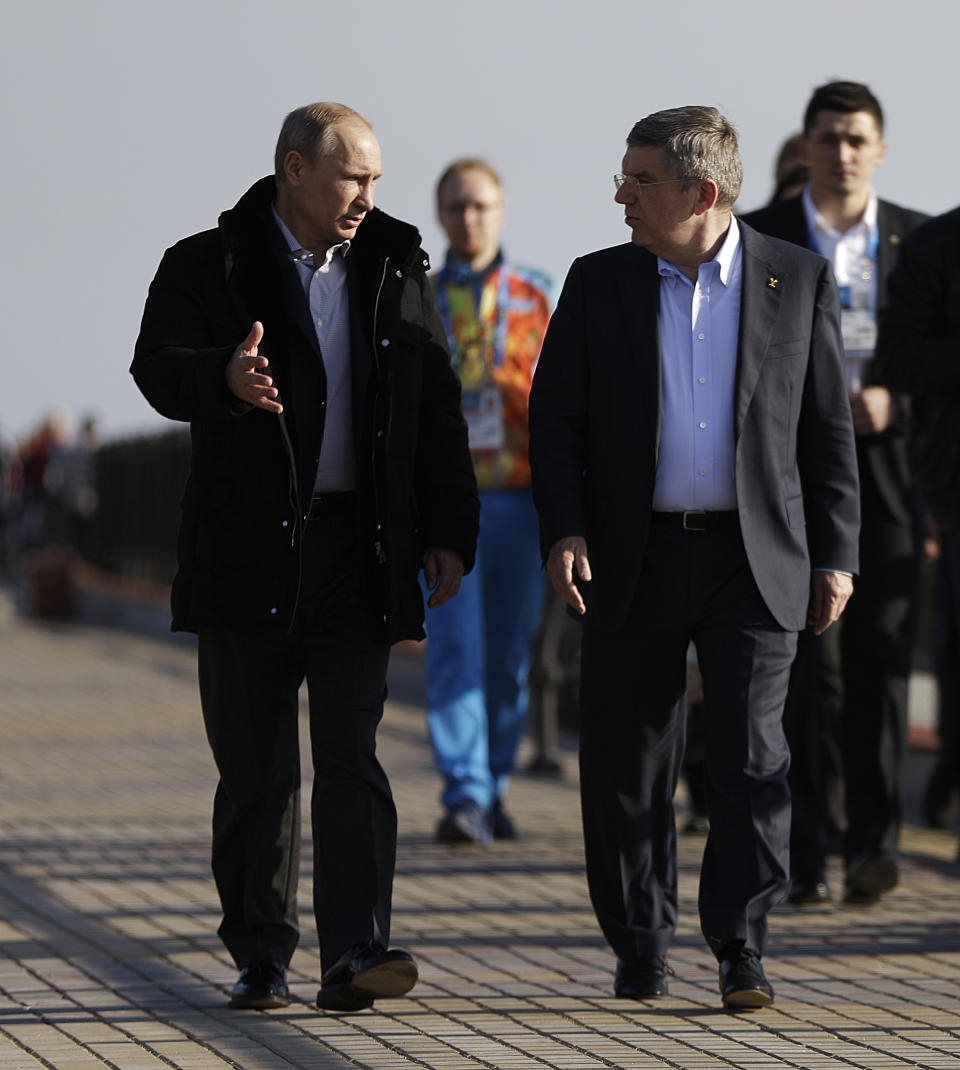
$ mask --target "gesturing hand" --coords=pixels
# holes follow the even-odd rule
[[[246,339],[238,346],[227,363],[225,375],[228,388],[240,400],[269,412],[279,414],[284,410],[278,399],[278,391],[273,385],[273,378],[264,372],[269,363],[266,357],[259,354],[258,350],[264,331],[261,321],[255,321]]]

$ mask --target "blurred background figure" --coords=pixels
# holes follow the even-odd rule
[[[450,244],[444,266],[433,278],[437,301],[463,391],[463,408],[481,500],[480,533],[476,566],[463,580],[458,598],[434,610],[429,619],[426,660],[428,724],[437,766],[444,779],[443,812],[435,837],[441,843],[489,843],[492,838],[513,838],[517,832],[502,799],[524,726],[527,706],[526,683],[544,586],[538,546],[538,524],[530,493],[527,405],[532,376],[549,316],[549,281],[542,274],[509,264],[499,243],[504,214],[502,181],[485,160],[464,157],[448,165],[436,186],[438,219]]]
[[[91,520],[97,509],[98,499],[94,466],[97,451],[101,445],[96,418],[88,414],[82,418],[76,435],[71,437],[58,452],[53,469],[56,486],[57,543],[83,559],[89,554],[91,537],[90,530]]]
[[[17,471],[14,481],[14,508],[15,516],[13,538],[14,556],[18,564],[24,555],[41,548],[51,542],[60,542],[63,534],[60,519],[60,496],[63,484],[61,463],[70,438],[70,420],[64,412],[56,411],[44,417],[35,429],[20,443],[15,463]]]
[[[957,432],[960,421],[960,207],[924,223],[905,240],[888,286],[888,304],[882,313],[877,347],[876,376],[891,389],[911,394],[910,453],[929,516],[939,531],[940,547],[934,593],[936,667],[940,692],[941,756],[925,795],[925,815],[929,824],[945,824],[960,780],[960,741],[958,673],[960,669],[960,437]]]
[[[822,902],[832,898],[826,881],[825,856],[835,833],[830,821],[831,768],[840,752],[845,788],[845,901],[869,904],[898,883],[898,839],[901,816],[900,769],[906,741],[907,701],[922,555],[922,510],[908,460],[906,404],[876,382],[872,369],[878,314],[886,299],[886,282],[902,239],[926,217],[877,198],[872,177],[887,153],[881,104],[864,84],[834,81],[815,90],[806,108],[800,146],[809,167],[809,180],[801,193],[744,216],[745,221],[765,233],[814,249],[833,263],[841,299],[846,379],[856,435],[861,494],[860,571],[852,598],[840,625],[819,637],[801,632],[784,718],[792,755],[791,902]]]
[[[775,187],[768,204],[800,195],[810,178],[810,170],[807,163],[802,131],[798,132],[786,139],[779,150],[774,169]]]

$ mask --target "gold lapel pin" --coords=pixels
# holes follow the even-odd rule
[[[776,277],[770,276],[767,281],[767,286],[772,289],[776,289],[778,285],[779,281]]]
[[[897,234],[889,234],[889,243],[894,246],[899,245],[900,241],[900,236]]]

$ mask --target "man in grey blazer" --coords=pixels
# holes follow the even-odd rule
[[[686,648],[695,642],[704,686],[709,834],[700,878],[700,926],[719,963],[721,996],[726,1007],[765,1007],[774,997],[761,965],[769,911],[788,888],[789,821],[788,752],[780,721],[798,631],[807,625],[820,633],[841,615],[857,569],[858,481],[851,416],[843,379],[838,297],[828,261],[737,223],[731,212],[742,177],[736,131],[714,108],[690,107],[655,113],[633,126],[615,184],[633,241],[574,261],[547,334],[531,394],[531,459],[544,556],[556,591],[584,618],[581,679],[581,788],[588,876],[593,909],[618,959],[615,994],[640,1000],[667,992],[667,951],[678,919],[673,798],[682,752]]]

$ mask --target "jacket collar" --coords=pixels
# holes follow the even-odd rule
[[[739,437],[744,418],[755,390],[773,327],[780,313],[784,294],[790,291],[791,280],[782,255],[776,244],[741,221],[741,237],[743,248],[743,265],[735,409],[735,437]]]
[[[276,190],[274,176],[266,176],[252,185],[232,209],[225,210],[219,217],[219,227],[228,262],[228,271],[236,259],[278,247],[279,232],[273,221],[271,212]],[[415,227],[374,208],[359,227],[351,247],[360,256],[381,255],[396,261],[405,269],[427,271],[430,262],[420,247],[420,233]],[[281,237],[279,248],[286,249]]]
[[[757,384],[771,333],[780,311],[784,292],[789,292],[789,273],[778,245],[746,224],[740,219],[738,223],[743,256],[739,337],[735,397],[735,434],[737,438]],[[640,393],[659,441],[661,377],[659,314],[659,278],[656,257],[647,251],[628,244],[620,247],[621,264],[616,274],[625,325],[630,333],[627,353],[652,354],[657,359],[643,360],[633,370],[639,377]]]

